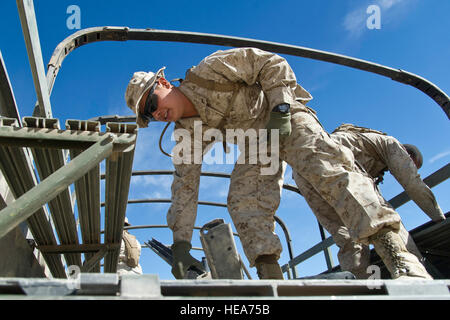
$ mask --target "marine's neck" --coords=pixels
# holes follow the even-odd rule
[[[183,110],[182,117],[183,118],[185,118],[199,115],[198,111],[196,110],[194,105],[179,89],[175,87],[174,89],[175,89],[176,94],[180,96],[179,99],[182,105]]]

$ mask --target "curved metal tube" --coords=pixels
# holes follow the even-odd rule
[[[161,198],[150,198],[148,199],[129,199],[127,203],[130,204],[152,203],[171,203],[172,201],[171,199],[165,198],[167,199]],[[200,205],[207,205],[212,206],[223,207],[227,208],[227,204],[215,202],[203,201],[198,201],[199,206]],[[101,202],[101,207],[105,206],[105,202]]]
[[[341,65],[381,75],[398,82],[413,86],[426,94],[439,105],[450,120],[450,99],[448,95],[433,83],[419,76],[404,70],[392,68],[371,62],[334,53],[303,47],[252,39],[219,35],[202,33],[148,29],[131,29],[127,27],[95,27],[81,30],[69,36],[56,47],[48,65],[47,80],[50,95],[62,62],[65,57],[76,48],[91,43],[102,41],[126,41],[131,40],[183,42],[238,47],[255,47],[267,51],[312,59]]]
[[[150,175],[173,175],[174,171],[172,170],[145,170],[141,171],[134,171],[132,172],[132,176]],[[232,176],[231,175],[227,173],[215,172],[201,172],[201,176],[215,177],[222,178],[229,178]],[[299,190],[296,186],[288,184],[283,184],[283,188],[287,190],[295,192],[301,195],[300,191]],[[101,174],[101,179],[105,179],[105,174]]]
[[[283,231],[284,232],[287,244],[288,252],[291,262],[294,258],[292,246],[292,240],[288,229],[286,225],[283,220],[276,215],[274,215],[274,217],[275,221],[279,224]],[[296,266],[290,266],[292,273],[293,279],[297,279],[297,275]]]
[[[169,228],[169,226],[167,225],[137,225],[135,226],[124,226],[123,229],[126,230],[144,229],[153,228]],[[203,227],[194,226],[193,229],[196,230],[201,230],[202,228]],[[234,237],[235,236],[239,236],[239,234],[233,232]]]

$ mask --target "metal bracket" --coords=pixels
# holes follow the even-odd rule
[[[87,272],[91,271],[91,270],[100,260],[104,258],[108,251],[108,247],[104,247],[101,249],[93,256],[88,260],[86,261],[85,262],[81,269],[82,272]]]
[[[45,279],[19,279],[17,284],[23,291],[27,296],[65,296],[69,295],[74,294],[79,286],[79,281],[75,279],[63,280],[55,279],[51,280]]]
[[[428,296],[450,296],[449,289],[446,283],[442,281],[436,280],[432,281],[428,280],[385,280],[385,287],[389,295],[398,296],[415,296],[419,295]]]
[[[243,275],[241,269],[241,262],[233,237],[233,233],[229,224],[225,224],[223,219],[216,219],[204,225],[200,232],[200,238],[211,272],[212,279],[243,279]]]
[[[85,120],[81,120],[67,119],[65,125],[67,130],[87,131],[96,132],[100,132],[100,122],[96,121]]]
[[[116,273],[106,273],[102,274],[98,273],[80,273],[79,278],[80,283],[80,287],[78,291],[77,290],[77,295],[109,295],[116,296],[119,289],[119,275]]]
[[[120,296],[126,298],[134,299],[139,298],[161,298],[161,289],[158,275],[146,274],[148,275],[122,275],[120,279]]]
[[[19,127],[19,123],[17,119],[12,118],[0,117],[0,127]]]

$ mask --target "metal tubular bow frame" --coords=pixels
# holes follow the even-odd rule
[[[63,61],[68,54],[79,47],[87,44],[102,41],[126,41],[130,40],[147,41],[165,41],[206,44],[239,47],[254,47],[277,53],[313,59],[345,66],[381,75],[398,82],[413,86],[426,94],[440,106],[450,120],[450,99],[448,95],[433,83],[419,76],[404,70],[392,68],[364,60],[324,51],[309,48],[278,43],[244,38],[202,33],[148,29],[131,29],[127,27],[114,27],[107,26],[82,29],[67,38],[56,47],[48,65],[47,80],[50,93]],[[302,261],[301,257],[308,257],[323,250],[329,270],[332,266],[331,255],[328,249],[334,242],[331,237],[325,238],[323,228],[319,225],[322,237],[322,242],[291,260],[282,270],[289,271],[289,265],[295,273],[294,266]],[[99,116],[97,120],[122,122],[133,121],[134,117],[107,116],[103,118]],[[449,176],[448,165],[434,174],[439,176],[436,184],[446,180]],[[401,199],[392,199],[391,201],[404,203],[410,199],[406,195],[400,194]],[[294,186],[285,185],[284,188],[297,192],[299,190]],[[132,200],[128,203],[150,202],[145,200]],[[291,255],[290,236],[287,243]],[[158,202],[155,198],[152,202]],[[402,204],[394,203],[398,206]]]
[[[441,107],[450,120],[450,99],[448,95],[433,83],[419,76],[404,70],[392,68],[371,62],[347,56],[309,48],[278,43],[244,38],[202,33],[148,29],[131,29],[127,27],[111,27],[107,26],[83,29],[69,36],[56,47],[48,65],[47,82],[50,93],[63,61],[68,54],[79,47],[88,44],[101,41],[126,41],[130,40],[182,42],[237,47],[255,47],[267,51],[312,59],[341,65],[381,75],[398,82],[413,86],[426,94]]]
[[[86,44],[102,41],[125,41],[130,40],[183,42],[238,47],[254,47],[273,52],[318,60],[337,64],[381,75],[398,82],[413,86],[426,94],[436,102],[443,110],[450,120],[450,100],[447,94],[428,80],[409,72],[346,56],[308,48],[277,43],[243,38],[201,33],[147,29],[131,29],[127,27],[97,27],[80,30],[67,38],[57,46],[49,62],[46,78],[46,83],[42,81],[42,73],[39,63],[41,56],[32,2],[17,0],[20,16],[25,18],[21,19],[28,50],[37,92],[39,99],[33,115],[47,117],[51,116],[51,108],[48,100],[61,65],[66,56],[75,49]],[[107,236],[109,242],[116,242],[119,236],[117,226],[107,226]],[[128,159],[121,159],[120,163],[114,163],[113,171],[120,170],[120,166],[131,163],[133,154],[131,152]],[[118,184],[112,181],[111,188],[107,193],[113,195]],[[327,238],[322,243],[322,250],[327,247],[324,242],[329,245],[333,243]],[[123,208],[106,208],[112,212],[123,212]],[[130,180],[126,178],[127,184],[120,187],[128,190]],[[10,222],[6,223],[3,231],[10,228]],[[111,268],[114,258],[109,262],[107,270]],[[98,175],[98,169],[94,169],[94,175]],[[58,145],[62,141],[52,141]],[[448,169],[444,174],[448,179]],[[77,156],[72,162],[78,160]],[[85,224],[90,224],[86,219]],[[108,216],[114,213],[107,213]],[[401,201],[406,201],[402,197]]]

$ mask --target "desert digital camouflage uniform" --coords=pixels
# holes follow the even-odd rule
[[[351,272],[359,279],[364,279],[371,275],[367,269],[370,264],[370,250],[368,245],[357,242],[352,239],[348,229],[332,207],[325,201],[321,197],[307,181],[297,174],[293,173],[294,179],[301,193],[305,199],[321,225],[331,234],[336,244],[339,248],[338,255],[341,270]],[[420,260],[422,260],[422,255],[402,223],[401,222],[399,233],[409,252],[413,253]],[[379,193],[380,202],[385,206],[389,208],[391,207]]]
[[[243,164],[236,163],[231,176],[227,203],[229,212],[235,226],[240,234],[240,239],[243,245],[243,249],[251,265],[254,266],[255,259],[260,255],[271,254],[280,255],[282,250],[281,242],[275,232],[275,224],[273,216],[280,202],[284,174],[286,165],[281,163],[275,175],[261,175],[261,164],[249,164],[247,152]],[[201,164],[174,164],[176,169],[172,186],[172,204],[167,216],[167,221],[173,232],[174,242],[181,240],[190,241],[195,221],[198,199]],[[199,121],[199,117],[180,119],[175,125],[175,129],[183,129],[193,132],[196,124],[204,132],[212,128]],[[208,152],[211,146],[210,142],[191,140],[192,151],[196,146],[204,154]],[[180,158],[186,162],[193,161],[194,155],[179,153]],[[180,183],[174,183],[182,177],[187,181],[180,190]]]
[[[293,177],[301,193],[319,222],[332,236],[334,241],[339,248],[338,254],[338,258],[342,271],[350,271],[358,278],[368,278],[367,268],[370,264],[370,251],[368,246],[354,241],[351,237],[348,229],[344,224],[334,209],[324,200],[320,196],[308,182],[296,173],[293,173]]]
[[[194,105],[204,126],[221,130],[230,129],[263,129],[268,122],[272,108],[283,103],[290,103],[292,134],[280,140],[279,156],[313,186],[319,193],[336,211],[355,240],[368,243],[368,238],[384,227],[389,226],[395,230],[399,230],[400,218],[394,210],[381,206],[377,193],[374,189],[372,180],[356,166],[353,154],[348,148],[338,144],[324,131],[313,110],[304,105],[313,97],[298,84],[295,75],[286,60],[278,55],[253,48],[241,48],[217,52],[203,59],[191,72],[204,79],[211,80],[219,85],[229,83],[238,85],[237,90],[225,92],[197,85],[187,77],[178,88]],[[175,172],[172,187],[172,203],[167,216],[168,225],[173,231],[174,241],[191,241],[196,214],[201,165],[197,164],[174,164]],[[257,200],[242,210],[234,210],[230,204],[230,211],[244,248],[251,243],[251,236],[246,233],[248,225],[245,217],[257,216],[261,211]],[[259,224],[268,226],[273,230],[273,216],[260,213]],[[176,128],[184,128],[192,131],[193,117],[177,121]],[[240,183],[242,187],[230,189],[230,196],[234,192],[243,192],[245,183]],[[250,190],[255,188],[254,182],[248,181]],[[268,232],[269,238],[274,235]],[[251,266],[253,259],[249,257]]]
[[[413,201],[435,222],[445,218],[432,192],[421,179],[414,164],[409,155],[398,140],[375,130],[358,127],[347,124],[336,129],[331,136],[334,140],[350,148],[355,156],[357,162],[374,178],[379,177],[388,169],[404,188]],[[358,278],[368,278],[367,268],[370,264],[369,246],[352,241],[348,229],[334,210],[327,202],[323,200],[310,184],[295,172],[293,176],[300,191],[323,227],[327,229],[340,249],[338,253],[338,258],[342,269],[352,272]],[[422,256],[412,238],[401,223],[400,228],[401,239],[405,242],[407,249],[421,260]],[[382,206],[391,207],[389,203],[378,193]]]
[[[243,249],[249,261],[251,266],[253,266],[256,258],[262,255],[271,255],[280,256],[282,249],[281,242],[275,231],[274,215],[280,203],[284,174],[286,166],[285,163],[281,163],[277,172],[273,175],[261,175],[261,165],[245,164],[236,164],[231,175],[229,191],[227,202],[230,215],[239,234]]]
[[[119,254],[119,260],[117,268],[117,272],[119,275],[128,274],[137,274],[139,275],[143,273],[141,265],[139,263],[139,259],[141,251],[141,246],[138,240],[134,236],[130,234],[126,231],[123,231],[123,240],[122,238]]]
[[[434,195],[429,187],[424,183],[419,174],[417,168],[400,142],[393,137],[375,132],[370,129],[361,128],[363,131],[368,129],[368,132],[358,132],[359,128],[348,124],[338,127],[331,136],[336,141],[350,148],[358,161],[371,177],[378,177],[383,171],[388,170],[402,186],[411,199],[434,221],[439,221],[445,219],[442,211],[438,204]],[[356,130],[351,128],[357,128]]]

